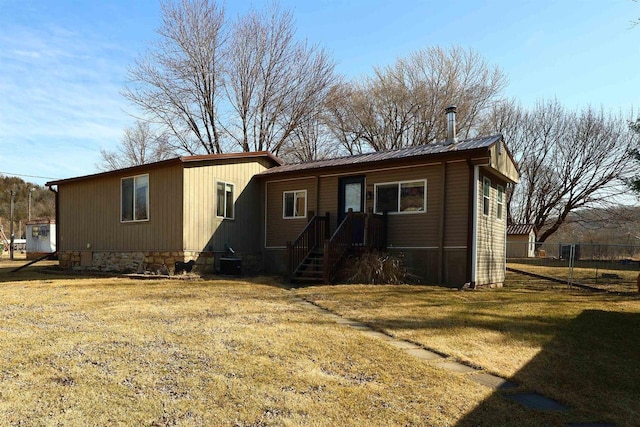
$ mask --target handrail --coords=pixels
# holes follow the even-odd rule
[[[339,262],[348,249],[352,247],[352,231],[351,227],[353,219],[353,212],[350,211],[336,230],[329,240],[325,241],[323,255],[323,280],[326,285],[332,282],[335,276]]]
[[[348,250],[354,248],[353,235],[354,237],[353,229],[356,224],[355,219],[362,219],[364,235],[364,242],[356,246],[384,250],[387,248],[387,222],[388,218],[386,212],[381,215],[373,213],[371,208],[368,213],[355,213],[350,211],[329,240],[325,242],[324,246],[323,263],[323,279],[324,283],[331,283],[334,279],[342,259]]]
[[[292,276],[304,260],[317,246],[321,244],[322,240],[328,237],[329,232],[330,216],[328,212],[323,216],[314,215],[311,211],[309,215],[311,219],[304,228],[293,243],[287,241],[287,273]]]

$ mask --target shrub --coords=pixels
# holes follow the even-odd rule
[[[346,278],[346,282],[351,283],[376,284],[401,284],[408,280],[410,276],[403,264],[402,259],[387,252],[371,250],[358,255],[351,256],[346,260],[344,272]]]

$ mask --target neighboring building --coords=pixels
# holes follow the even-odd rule
[[[56,227],[55,220],[47,219],[37,219],[26,222],[26,247],[27,259],[36,259],[48,254],[56,253],[56,233],[55,231]]]
[[[328,282],[334,277],[326,271],[339,264],[341,254],[350,247],[374,246],[402,254],[408,269],[425,283],[459,286],[464,284],[500,286],[505,278],[506,228],[505,188],[519,180],[517,168],[500,135],[457,141],[451,128],[446,142],[286,166],[266,152],[185,157],[127,169],[47,183],[57,187],[58,217],[58,250],[61,266],[140,271],[191,259],[201,266],[209,266],[221,258],[230,246],[243,260],[243,269],[297,277],[303,272],[320,271],[317,281]]]
[[[512,224],[507,227],[507,258],[520,258],[535,257],[535,251],[536,233],[535,226],[531,224]]]

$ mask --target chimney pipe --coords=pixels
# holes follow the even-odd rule
[[[444,145],[449,145],[453,144],[457,142],[456,131],[456,106],[450,105],[445,109],[447,120],[447,138]]]

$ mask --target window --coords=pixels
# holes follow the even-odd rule
[[[123,178],[121,181],[121,222],[145,221],[149,219],[149,175],[134,176],[136,177]]]
[[[488,178],[484,178],[483,181],[483,215],[488,216],[490,212],[490,196],[491,182]]]
[[[302,218],[306,217],[307,205],[306,201],[307,199],[307,190],[298,190],[294,191],[285,191],[283,194],[283,218]]]
[[[391,212],[400,213],[414,213],[426,211],[426,180],[420,180],[416,181],[410,181],[391,183],[375,184],[375,213]]]
[[[497,188],[497,208],[496,215],[498,219],[502,219],[503,217],[504,195],[504,187],[498,185]]]
[[[234,185],[230,183],[222,182],[218,181],[216,185],[217,201],[216,215],[223,218],[232,219],[234,218]]]

